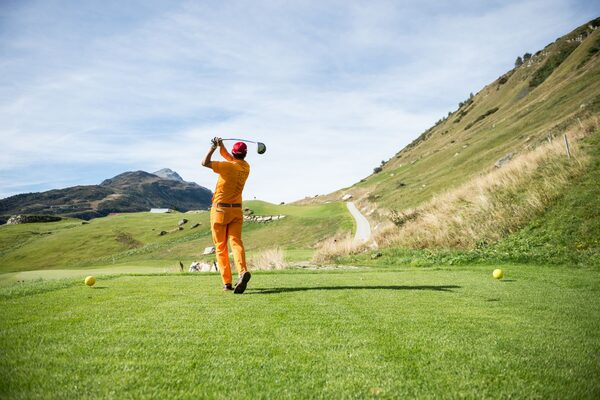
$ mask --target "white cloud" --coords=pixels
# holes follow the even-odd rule
[[[563,1],[498,2],[482,6],[477,2],[461,1],[448,8],[435,1],[406,2],[380,1],[376,2],[303,2],[294,5],[265,2],[144,3],[143,13],[114,3],[99,11],[92,4],[68,5],[68,12],[44,2],[18,5],[3,14],[10,22],[0,34],[0,89],[7,95],[0,98],[0,130],[5,150],[0,162],[0,173],[33,181],[46,181],[49,189],[60,185],[60,177],[42,179],[34,172],[43,164],[46,178],[54,163],[58,172],[63,166],[96,165],[73,173],[68,179],[88,183],[105,178],[99,165],[114,171],[115,165],[151,171],[167,166],[176,170],[185,178],[213,188],[214,174],[198,165],[212,136],[250,137],[264,141],[269,148],[265,156],[251,156],[253,170],[245,195],[273,201],[286,201],[335,190],[350,184],[369,174],[382,159],[387,159],[467,96],[509,69],[517,55],[536,50],[588,19],[575,4]],[[1,186],[0,196],[11,194],[26,181]]]

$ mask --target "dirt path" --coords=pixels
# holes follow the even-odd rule
[[[347,202],[347,207],[349,211],[355,220],[357,227],[354,239],[354,243],[357,244],[363,243],[369,241],[371,237],[371,230],[370,225],[368,221],[364,215],[358,210],[353,202]]]

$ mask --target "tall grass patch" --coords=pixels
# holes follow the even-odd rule
[[[287,263],[285,262],[284,251],[278,246],[276,247],[267,249],[257,252],[249,257],[248,262],[250,269],[255,270],[278,270],[283,269],[287,267]]]
[[[567,158],[564,141],[560,138],[540,146],[532,151],[515,157],[509,164],[473,179],[455,189],[436,196],[421,206],[392,213],[391,217],[397,225],[377,235],[377,240],[380,245],[414,248],[447,248],[470,249],[496,242],[523,227],[534,217],[539,215],[559,196],[565,191],[570,181],[584,172],[590,157],[579,151],[578,140],[591,130],[597,129],[597,121],[592,121],[569,136],[571,143],[571,158]]]
[[[367,249],[367,244],[363,243],[356,243],[350,234],[340,234],[327,239],[318,244],[317,248],[312,260],[313,262],[318,263],[330,262],[335,260],[340,257],[348,255],[361,253]]]

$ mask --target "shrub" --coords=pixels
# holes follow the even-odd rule
[[[476,118],[473,122],[466,125],[464,129],[464,130],[468,130],[471,127],[476,123],[484,119],[488,116],[496,112],[499,108],[500,107],[496,107],[489,110],[485,113]]]
[[[596,53],[600,51],[600,38],[599,36],[590,48],[589,47],[587,53],[577,67],[578,69],[580,68],[588,62]]]
[[[405,211],[391,210],[390,215],[390,219],[394,224],[395,226],[399,227],[403,226],[407,222],[416,219],[419,215],[417,210],[412,209]]]
[[[549,57],[545,63],[539,68],[535,72],[532,77],[531,81],[529,82],[529,86],[532,88],[536,87],[543,83],[564,60],[574,51],[578,44],[571,44],[566,46],[561,49],[556,53]]]
[[[523,64],[523,60],[519,55],[515,61],[515,67],[518,67],[522,65]]]

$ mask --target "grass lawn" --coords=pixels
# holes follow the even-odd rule
[[[33,282],[0,288],[0,398],[278,398],[459,397],[482,398],[598,398],[600,394],[600,277],[599,271],[551,267],[509,266],[504,282],[491,279],[491,267],[412,268],[256,273],[245,295],[221,293],[218,275],[180,274],[99,277],[96,287],[88,288],[79,280]]]

